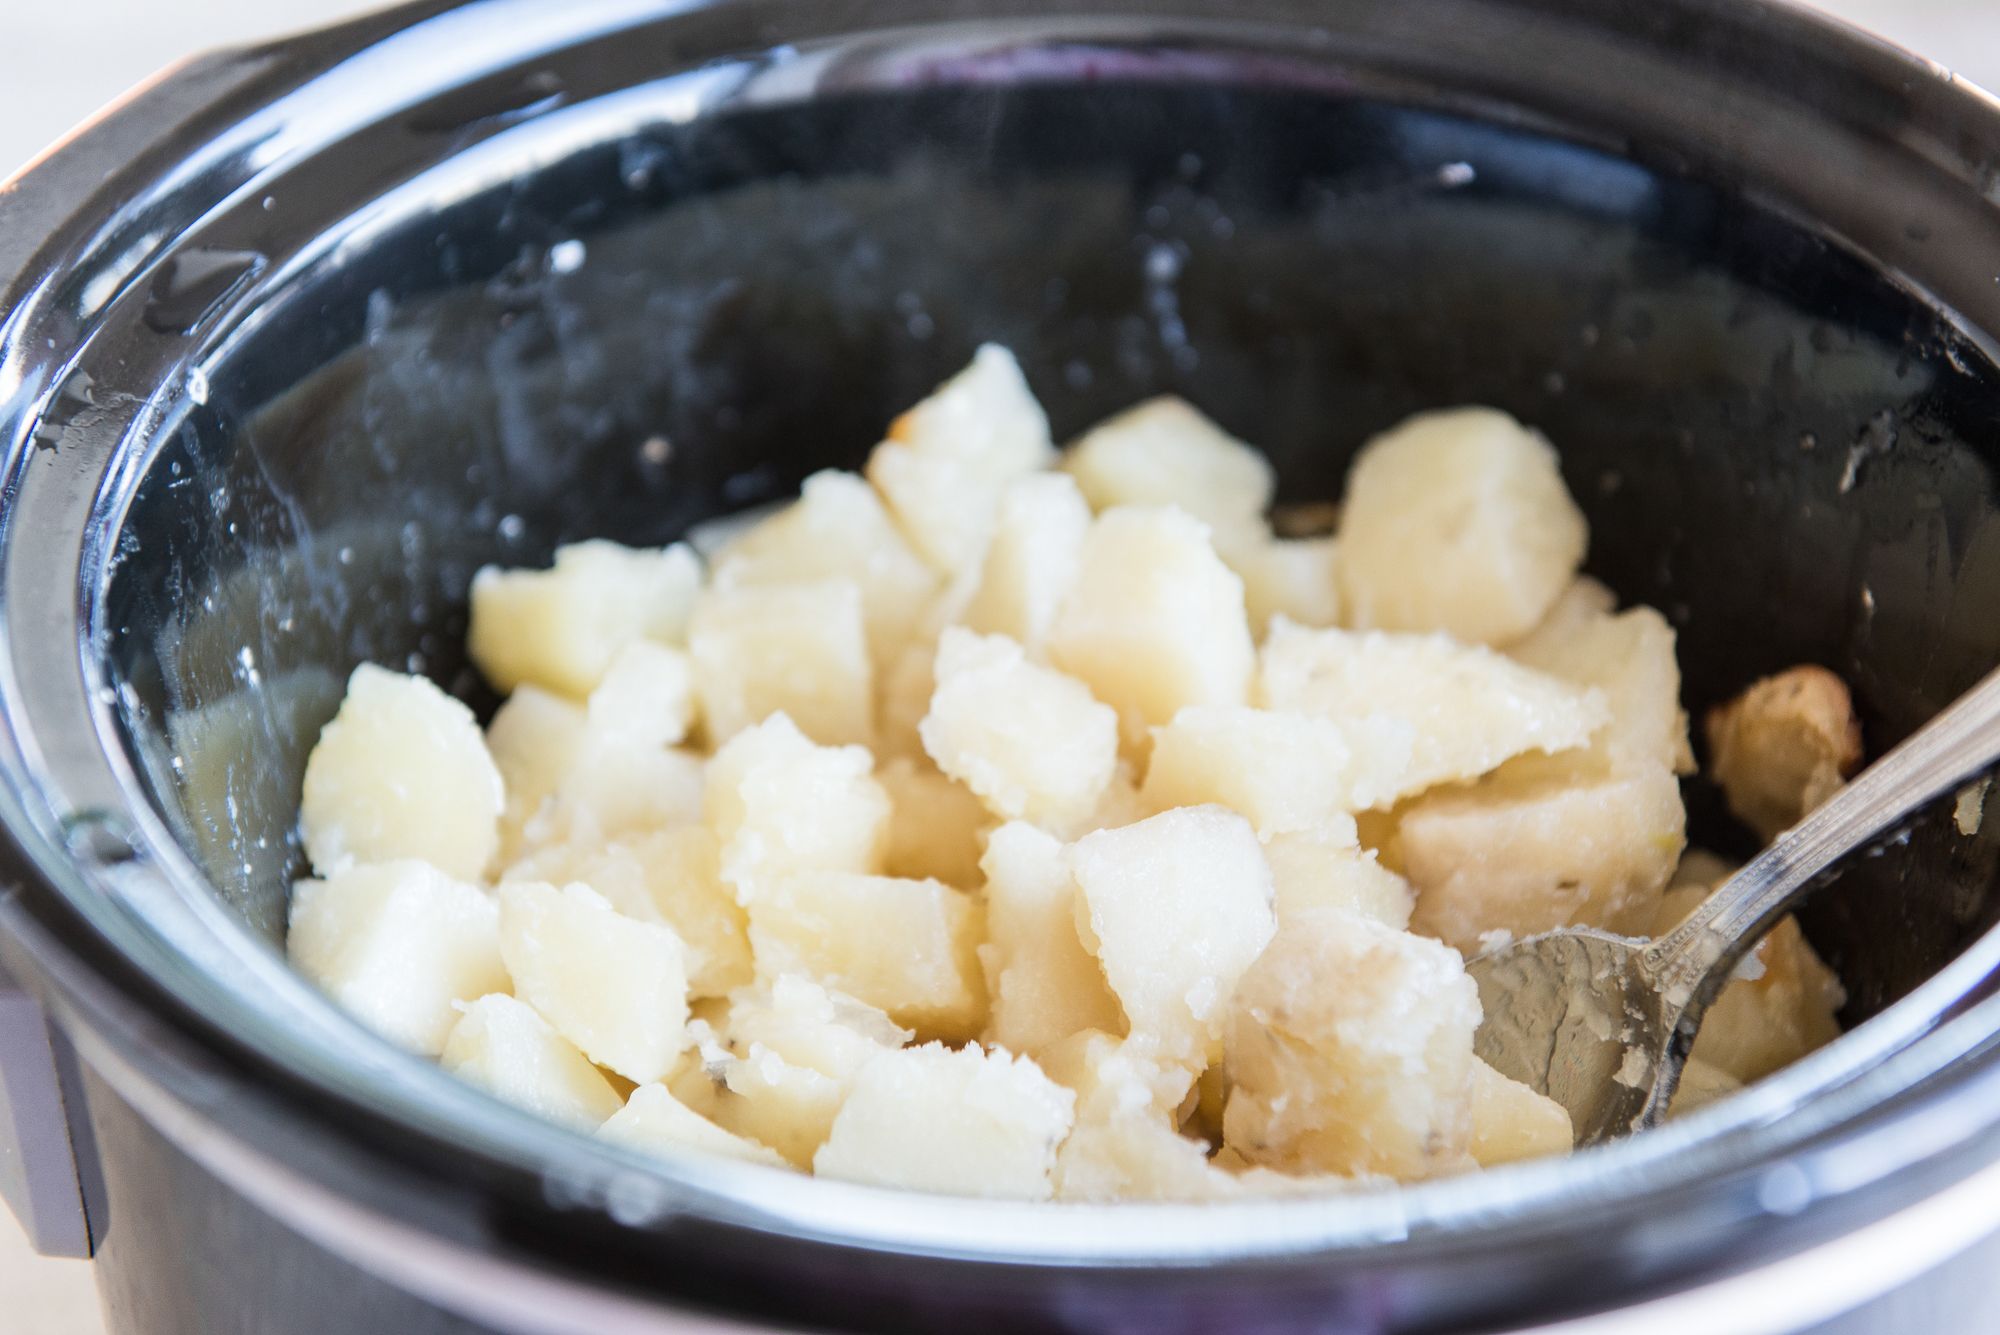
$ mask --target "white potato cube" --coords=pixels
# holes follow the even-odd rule
[[[902,755],[882,763],[876,777],[890,797],[893,808],[884,868],[889,875],[919,879],[934,878],[959,888],[974,888],[979,884],[981,851],[992,819],[972,791],[923,762]]]
[[[1093,428],[1070,447],[1062,464],[1094,509],[1101,511],[1124,505],[1175,507],[1220,529],[1259,527],[1275,489],[1275,471],[1260,452],[1224,431],[1205,415],[1178,397],[1162,396],[1137,405]]]
[[[426,863],[402,861],[350,867],[322,881],[299,881],[292,891],[287,949],[292,963],[353,1017],[398,1045],[428,1056],[438,1056],[458,1016],[455,1004],[509,989],[509,978],[501,958],[496,905],[482,889],[454,880]]]
[[[1241,706],[1192,706],[1182,709],[1166,727],[1153,729],[1153,746],[1140,796],[1154,811],[1212,803],[1228,807],[1249,819],[1261,837],[1310,828],[1335,820],[1363,803],[1355,791],[1352,754],[1340,725],[1314,716],[1264,711]]]
[[[890,425],[887,439],[872,452],[865,472],[916,549],[936,569],[950,576],[977,567],[992,532],[1000,490],[1013,479],[1045,468],[1054,457],[1046,415],[1029,388],[1012,353],[995,345],[982,345],[968,367]]]
[[[410,859],[426,861],[458,880],[478,881],[498,850],[504,785],[471,711],[427,680],[364,664],[355,670],[338,713],[324,728],[306,766],[300,815],[304,847],[316,871],[326,876],[354,864]]]
[[[685,826],[630,837],[604,846],[563,844],[544,849],[505,870],[502,882],[583,883],[604,897],[619,913],[643,921],[664,923],[673,928],[685,946],[691,997],[718,997],[749,983],[754,975],[745,914],[721,879],[719,849],[713,834],[703,826]]]
[[[1134,1033],[1154,1041],[1169,1059],[1219,1056],[1230,999],[1239,979],[1269,942],[1275,929],[1271,875],[1254,832],[1242,817],[1215,806],[1176,809],[1120,829],[1097,831],[1078,841],[1070,851],[1071,868],[1080,890],[1078,930],[1086,948],[1096,955]]]
[[[1201,1200],[1227,1193],[1224,1175],[1208,1161],[1208,1145],[1175,1132],[1173,1117],[1192,1085],[1193,1073],[1189,1068],[1161,1060],[1143,1039],[1124,1041],[1104,1032],[1082,1031],[1053,1046],[1038,1063],[1049,1077],[1077,1094],[1075,1128],[1059,1150],[1056,1174],[1057,1196],[1071,1200]]]
[[[776,713],[786,713],[809,736],[825,744],[871,743],[874,731],[874,689],[860,591],[850,579],[830,579],[810,583],[706,589],[697,601],[689,632],[698,698],[711,742],[719,744]]]
[[[1228,1032],[1228,1069],[1233,1085],[1224,1119],[1226,1144],[1250,1162],[1291,1171],[1384,1174],[1406,1182],[1466,1167],[1472,1127],[1473,1037],[1482,1015],[1477,990],[1458,955],[1446,947],[1339,909],[1321,908],[1291,917],[1240,983]]]
[[[992,1003],[986,1039],[1016,1052],[1038,1056],[1048,1046],[1081,1030],[1122,1031],[1123,1013],[1096,959],[1083,946],[1077,934],[1078,891],[1062,843],[1025,822],[1011,822],[992,832],[984,856],[987,939],[978,949]]]
[[[963,624],[979,633],[1009,636],[1039,658],[1061,602],[1075,581],[1092,515],[1074,480],[1060,473],[1032,474],[1012,482],[1001,495],[995,531],[986,552],[976,591],[963,613]]]
[[[1074,1096],[1044,1076],[1028,1058],[970,1048],[954,1051],[935,1044],[880,1055],[861,1070],[813,1164],[818,1175],[908,1189],[974,1196],[1039,1200],[1051,1197],[1056,1151],[1071,1128]]]
[[[1381,865],[1375,853],[1361,849],[1352,823],[1331,822],[1325,826],[1278,835],[1266,841],[1265,854],[1273,875],[1276,914],[1280,922],[1314,907],[1336,907],[1366,916],[1397,930],[1408,928],[1415,903],[1415,891],[1404,877]]]
[[[845,993],[833,990],[802,974],[785,974],[732,994],[723,1034],[732,1050],[744,1052],[759,1045],[788,1062],[844,1082],[849,1081],[878,1052],[896,1050],[911,1041],[915,1034],[895,1023],[884,1011]]]
[[[1676,778],[1659,765],[1627,773],[1593,776],[1553,762],[1513,766],[1478,784],[1430,793],[1404,809],[1397,827],[1395,854],[1419,896],[1413,926],[1470,954],[1478,953],[1482,935],[1501,930],[1518,938],[1572,924],[1625,933],[1647,931],[1683,847],[1685,816]]]
[[[889,662],[915,632],[938,586],[938,576],[907,542],[870,484],[854,473],[827,470],[806,478],[798,501],[747,530],[718,553],[712,574],[717,587],[810,583],[831,578],[849,579],[859,592],[871,655],[877,664]]]
[[[728,1131],[678,1101],[664,1084],[641,1084],[627,1100],[623,1108],[598,1128],[597,1135],[608,1141],[646,1152],[671,1154],[690,1151],[779,1168],[789,1167],[784,1159],[767,1147]]]
[[[1681,705],[1675,632],[1658,612],[1644,606],[1615,615],[1561,605],[1530,635],[1509,648],[1509,656],[1529,667],[1603,693],[1609,710],[1609,723],[1592,739],[1591,750],[1603,764],[1620,769],[1659,764],[1684,775],[1694,771],[1687,716]]]
[[[594,1062],[640,1084],[660,1080],[672,1070],[688,1044],[688,989],[683,942],[669,927],[622,916],[588,886],[575,884],[559,889],[551,885],[514,882],[499,889],[501,954],[514,981],[514,992]]]
[[[803,872],[756,883],[754,895],[746,897],[753,953],[764,976],[802,972],[881,1010],[922,1037],[960,1041],[976,1036],[984,1022],[988,1004],[975,948],[984,933],[979,901],[939,882],[825,871]]]
[[[1238,533],[1217,532],[1217,551],[1244,582],[1247,615],[1253,634],[1261,640],[1273,618],[1281,615],[1298,624],[1314,628],[1337,625],[1342,611],[1338,570],[1338,545],[1334,538],[1278,539],[1259,529]]]
[[[681,644],[702,571],[697,556],[683,544],[656,550],[633,549],[598,539],[557,549],[551,570],[480,570],[472,582],[468,653],[491,684],[504,694],[528,683],[580,700],[596,687],[618,652],[635,641],[649,640],[668,645]]]
[[[1683,1068],[1681,1080],[1669,1107],[1667,1118],[1671,1122],[1738,1092],[1744,1087],[1742,1082],[1727,1072],[1696,1059],[1690,1059]]]
[[[531,841],[528,831],[584,747],[589,721],[585,709],[565,698],[532,686],[521,686],[500,706],[486,732],[485,743],[504,782],[505,802],[501,824],[500,856],[509,862],[520,855]]]
[[[1546,441],[1496,410],[1470,408],[1421,414],[1366,445],[1350,469],[1339,536],[1343,549],[1340,572],[1347,613],[1354,626],[1403,631],[1444,631],[1463,641],[1501,645],[1532,629],[1566,588],[1582,560],[1589,531],[1563,482],[1555,453]]]
[[[582,1131],[594,1131],[619,1110],[623,1101],[608,1079],[529,1006],[508,995],[494,994],[460,1006],[462,1012],[446,1043],[440,1059],[444,1069],[500,1099],[550,1121]]]
[[[695,707],[692,661],[684,650],[640,640],[621,649],[610,662],[602,680],[590,694],[587,709],[588,727],[597,734],[616,737],[628,746],[653,748],[676,746],[685,741],[694,723]]]
[[[1529,1159],[1570,1153],[1575,1141],[1571,1116],[1560,1103],[1503,1074],[1475,1056],[1472,1076],[1472,1132],[1468,1150],[1479,1166],[1488,1168]]]
[[[1585,745],[1609,717],[1603,694],[1529,669],[1483,647],[1456,644],[1443,636],[1304,629],[1281,619],[1274,622],[1262,652],[1259,679],[1260,702],[1269,709],[1310,714],[1333,721],[1346,731],[1355,759],[1350,780],[1354,802],[1361,808],[1382,808],[1437,784],[1474,779],[1525,751],[1557,752]]]
[[[1117,709],[1126,745],[1142,750],[1149,727],[1167,724],[1180,709],[1193,704],[1244,704],[1256,658],[1245,613],[1242,581],[1216,556],[1204,524],[1178,511],[1119,507],[1098,517],[1086,538],[1077,579],[1050,632],[1047,651],[1054,666],[1081,679],[1096,697]]]
[[[729,1060],[724,1069],[724,1086],[711,1115],[727,1131],[770,1147],[793,1166],[810,1172],[815,1152],[824,1144],[848,1092],[848,1083],[786,1060],[760,1045],[751,1045],[743,1056]]]
[[[589,729],[552,796],[522,831],[526,846],[537,848],[560,842],[591,845],[699,820],[703,809],[705,786],[704,761],[692,751],[654,746],[611,732]]]
[[[708,764],[704,819],[720,843],[722,876],[742,898],[754,893],[754,884],[764,878],[806,870],[873,872],[881,869],[891,815],[890,798],[871,774],[872,759],[866,748],[817,746],[787,717],[779,714],[729,740]]]
[[[1001,636],[981,636],[952,626],[940,638],[936,667],[937,687],[919,732],[926,750],[944,773],[962,782],[997,816],[1059,827],[1090,814],[1111,780],[1118,758],[1118,715],[1076,680],[1027,661],[1020,645]]]

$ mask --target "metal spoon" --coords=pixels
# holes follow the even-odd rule
[[[1679,927],[1650,943],[1585,928],[1560,929],[1487,952],[1469,963],[1486,1012],[1475,1042],[1479,1055],[1500,1071],[1554,1098],[1571,1113],[1579,1145],[1589,1145],[1660,1123],[1666,1113],[1703,1016],[1744,954],[1816,887],[1833,864],[1946,791],[2000,762],[2000,670],[1996,670],[1725,881]]]

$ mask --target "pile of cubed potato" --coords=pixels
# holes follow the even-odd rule
[[[362,1023],[496,1096],[566,1126],[669,1157],[697,1153],[907,1189],[1027,1199],[1213,1199],[1422,1180],[1571,1148],[1567,1114],[1474,1057],[1480,1003],[1462,961],[1488,944],[1571,923],[1642,935],[1672,926],[1729,867],[1685,848],[1679,778],[1693,770],[1671,626],[1579,574],[1588,534],[1549,444],[1499,411],[1425,413],[1367,444],[1353,464],[1333,533],[1279,536],[1268,461],[1179,399],[1144,402],[1060,451],[1013,356],[986,346],[968,368],[894,423],[862,473],[820,472],[777,514],[739,527],[711,555],[580,542],[543,570],[482,570],[472,587],[471,656],[506,701],[487,727],[427,680],[363,665],[306,770],[300,829],[316,877],[295,886],[288,947],[295,964]],[[1713,1011],[1685,1089],[1690,1104],[1760,1077],[1833,1037],[1840,987],[1789,921],[1767,941]],[[1823,798],[1856,757],[1811,763],[1838,729],[1800,713],[1796,690],[1711,721],[1763,814]]]

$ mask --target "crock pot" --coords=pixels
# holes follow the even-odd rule
[[[44,1250],[93,1255],[110,1327],[123,1333],[854,1330],[1816,1332],[2000,1331],[2000,819],[1970,834],[1930,819],[1820,895],[1806,925],[1851,990],[1845,1037],[1777,1077],[1662,1131],[1590,1153],[1392,1192],[1203,1207],[1009,1205],[882,1192],[715,1161],[642,1158],[518,1114],[365,1034],[286,969],[280,946],[302,756],[360,660],[425,671],[482,708],[492,703],[460,654],[468,576],[483,561],[529,563],[586,534],[648,544],[787,493],[812,469],[858,463],[885,421],[990,339],[1014,347],[1062,433],[1153,392],[1178,391],[1272,454],[1287,500],[1327,497],[1360,440],[1419,407],[1486,401],[1546,430],[1592,523],[1591,571],[1676,623],[1694,709],[1779,666],[1817,660],[1853,682],[1875,752],[1903,736],[2000,658],[2000,106],[1943,70],[1793,7],[1746,0],[998,0],[432,0],[328,31],[176,68],[0,188],[0,819],[11,873],[0,901],[2,1181]],[[1698,781],[1688,791],[1696,841],[1741,853],[1744,838]]]

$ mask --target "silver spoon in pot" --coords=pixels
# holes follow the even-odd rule
[[[2000,670],[1996,670],[1725,881],[1676,929],[1653,941],[1635,940],[1581,927],[1555,930],[1485,953],[1468,964],[1486,1012],[1475,1043],[1479,1055],[1496,1069],[1552,1097],[1571,1113],[1580,1147],[1660,1124],[1667,1110],[1702,1018],[1742,957],[1811,892],[1835,863],[1933,799],[2000,762]]]

